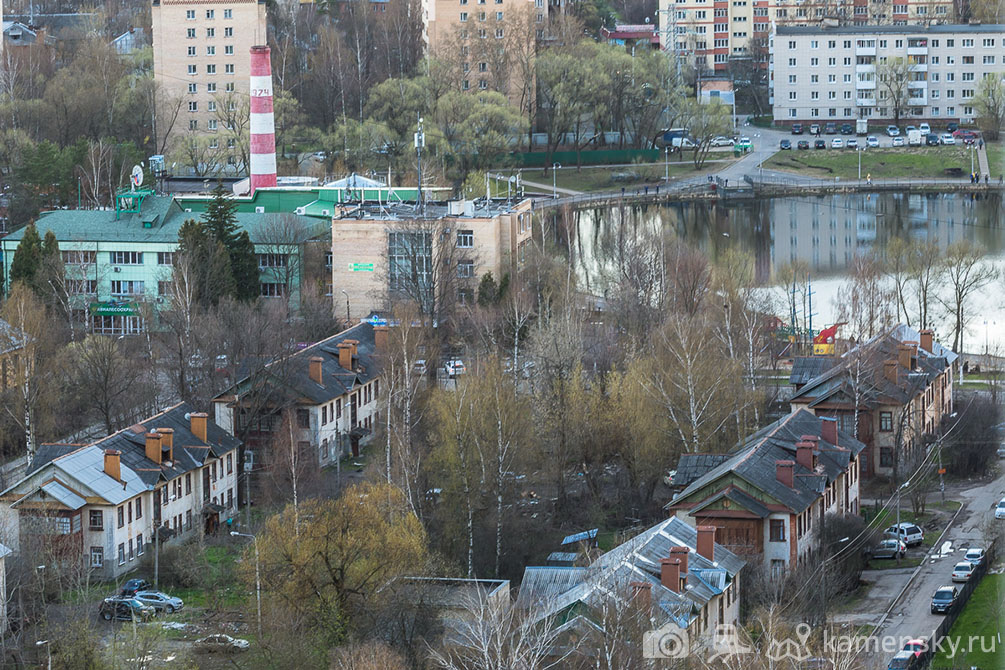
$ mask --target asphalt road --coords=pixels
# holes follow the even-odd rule
[[[1005,524],[1005,520],[995,522],[992,509],[1005,494],[1005,473],[992,481],[976,485],[953,496],[966,504],[940,544],[931,548],[917,575],[882,627],[876,633],[882,641],[884,636],[898,640],[929,637],[942,620],[942,615],[930,614],[931,597],[938,587],[951,584],[950,574],[955,564],[961,560],[966,550],[972,546],[985,546],[988,540],[985,536],[985,528],[988,523]],[[892,654],[872,655],[870,667],[886,668]]]

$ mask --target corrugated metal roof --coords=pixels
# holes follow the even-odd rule
[[[589,530],[567,536],[562,540],[561,544],[562,546],[596,538],[599,529],[595,528]]]
[[[72,491],[62,484],[56,481],[51,481],[41,487],[41,490],[51,497],[70,509],[76,510],[82,508],[86,503],[85,499]]]

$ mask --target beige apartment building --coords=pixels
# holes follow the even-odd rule
[[[863,26],[868,24],[925,25],[951,22],[955,16],[952,2],[948,0],[894,0],[893,4],[879,0],[659,0],[660,39],[665,48],[673,48],[695,60],[700,67],[718,71],[724,70],[729,60],[739,58],[763,58],[772,26],[814,26],[825,22],[837,25]]]
[[[201,164],[206,174],[225,169],[241,173],[246,170],[249,117],[250,47],[267,43],[266,3],[262,0],[152,0],[152,39],[154,59],[154,75],[158,91],[156,131],[160,147],[167,137],[166,152],[181,165]]]
[[[427,204],[421,215],[410,205],[359,206],[333,218],[332,232],[332,270],[333,292],[337,306],[344,299],[348,304],[342,304],[353,320],[366,317],[373,311],[387,310],[394,298],[417,302],[425,313],[441,314],[441,307],[473,305],[479,280],[490,271],[497,282],[505,275],[513,275],[523,262],[532,234],[532,203],[529,199],[521,202],[495,201],[460,201],[443,204]],[[336,314],[344,313],[337,307]]]

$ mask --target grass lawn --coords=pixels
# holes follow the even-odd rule
[[[902,568],[915,568],[922,564],[925,559],[925,556],[912,557],[908,556],[903,558],[899,562],[895,559],[873,559],[867,562],[865,569],[872,570],[878,570]]]
[[[583,167],[580,171],[573,167],[564,167],[558,170],[556,181],[558,187],[583,192],[616,191],[622,187],[635,188],[648,183],[652,186],[665,176],[665,167],[663,163],[615,167],[605,166]],[[712,153],[701,170],[695,170],[692,161],[676,162],[670,161],[670,180],[718,171],[726,167],[734,160],[729,153],[718,154]],[[527,185],[526,190],[549,191],[552,183],[552,172],[538,169],[526,169],[522,171],[522,178],[539,183],[549,185],[549,189],[535,188]]]
[[[991,670],[1005,667],[1005,649],[998,640],[1003,628],[1002,604],[1005,597],[1005,574],[988,574],[982,580],[972,595],[965,608],[949,632],[949,637],[958,639],[961,651],[957,652],[957,658],[949,658],[949,650],[945,648],[933,658],[932,668],[969,668],[975,666],[985,670]]]
[[[922,546],[927,547],[933,546],[941,532],[944,523],[940,523],[939,530],[931,530],[925,525],[932,520],[936,512],[954,514],[962,504],[957,501],[948,500],[944,502],[930,501],[926,506],[926,513],[916,516],[910,508],[910,502],[902,503],[900,521],[914,523],[920,526],[925,530],[925,534]],[[880,531],[896,523],[897,518],[895,507],[882,511],[876,516],[870,516],[873,509],[864,507],[863,512],[870,527]],[[945,523],[948,523],[949,517],[945,517]],[[902,561],[903,565],[908,561]]]
[[[862,179],[869,174],[875,179],[915,177],[920,178],[937,178],[946,177],[945,169],[954,167],[962,169],[965,175],[970,172],[970,148],[962,146],[939,146],[935,147],[908,147],[884,149],[870,149],[861,153]],[[829,150],[794,150],[778,152],[764,163],[765,168],[794,172],[811,177],[858,179],[858,157],[853,150]]]

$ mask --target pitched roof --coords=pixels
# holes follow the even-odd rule
[[[266,380],[255,380],[259,384],[274,384],[277,388],[277,400],[292,402],[303,399],[314,405],[324,404],[344,395],[357,386],[368,383],[379,375],[379,365],[374,337],[374,325],[364,321],[330,337],[266,365]],[[343,368],[340,362],[338,344],[346,340],[356,340],[357,355],[354,361],[354,369]],[[322,385],[315,382],[309,374],[310,359],[315,357],[322,358]],[[239,389],[243,394],[251,380],[251,376],[246,376],[215,398],[217,400],[232,395]]]
[[[0,319],[0,354],[4,354],[19,350],[23,347],[27,341],[25,334],[19,329]]]
[[[738,487],[716,491],[713,496],[726,496],[758,515],[768,512],[764,504],[777,503],[796,513],[804,511],[819,497],[825,485],[833,481],[846,470],[851,458],[858,455],[866,446],[843,431],[838,431],[838,445],[834,445],[821,438],[819,442],[817,469],[812,472],[797,463],[794,467],[794,486],[790,488],[777,480],[776,460],[796,460],[796,445],[804,435],[820,436],[821,432],[821,419],[806,409],[799,409],[747,437],[727,460],[692,482],[664,508],[670,508],[683,502],[728,474],[732,474],[748,484],[750,490],[745,491]],[[689,501],[704,506],[711,502],[705,497]]]
[[[690,454],[682,454],[679,459],[676,470],[672,478],[672,486],[677,487],[685,487],[693,481],[729,458],[729,454],[715,453],[694,453]]]
[[[833,367],[840,360],[836,357],[822,356],[813,356],[809,357],[798,357],[794,360],[792,369],[790,373],[789,383],[793,385],[800,385],[805,384],[814,378]]]

